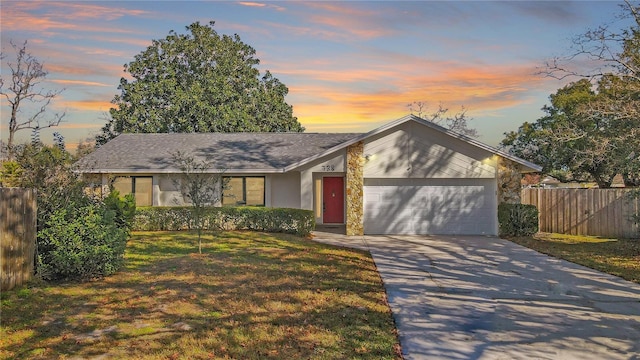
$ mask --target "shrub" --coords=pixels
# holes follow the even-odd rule
[[[1,163],[0,174],[0,186],[5,187],[20,187],[20,181],[23,171],[22,167],[15,161],[5,161]]]
[[[118,191],[114,189],[110,191],[107,197],[104,198],[103,202],[106,209],[114,211],[115,222],[119,227],[128,231],[130,230],[133,224],[136,209],[135,200],[135,196],[132,194],[128,194],[121,198]]]
[[[38,258],[36,271],[44,280],[59,280],[66,279],[83,280],[112,274],[122,265],[125,245],[135,209],[135,202],[133,197],[121,199],[115,193],[104,199],[89,196],[84,192],[85,185],[73,168],[74,157],[60,146],[49,146],[41,144],[19,146],[15,162],[3,163],[0,176],[4,184],[37,189],[37,246]]]
[[[84,280],[113,274],[121,267],[127,239],[127,229],[119,228],[116,222],[116,215],[114,211],[98,205],[88,205],[70,213],[68,209],[60,209],[53,212],[47,221],[45,228],[38,232],[38,271],[41,277],[46,280],[61,280],[65,279]]]
[[[501,236],[529,236],[538,232],[538,210],[534,205],[501,203],[498,207],[499,232]]]
[[[249,207],[207,207],[203,215],[204,230],[250,230],[270,232],[279,232],[295,234],[301,236],[309,235],[315,226],[315,220],[312,211],[307,210],[283,208]],[[195,225],[189,207],[146,207],[137,209],[134,222],[133,229],[150,231],[165,230],[179,230],[194,229]]]

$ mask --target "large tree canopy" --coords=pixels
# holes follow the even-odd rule
[[[602,187],[609,187],[615,175],[622,174],[627,185],[640,185],[640,7],[626,0],[620,19],[631,19],[631,25],[628,29],[617,30],[609,25],[604,25],[576,37],[568,56],[555,59],[547,65],[546,75],[560,79],[574,77],[580,79],[560,89],[550,97],[551,104],[542,108],[546,115],[535,122],[523,124],[517,132],[506,133],[502,145],[508,147],[512,153],[544,166],[544,172],[567,171],[579,178],[588,173]],[[595,65],[590,71],[585,68],[588,63]]]
[[[603,188],[609,188],[615,175],[622,174],[628,183],[635,181],[640,165],[639,151],[640,147],[640,131],[637,120],[628,118],[625,112],[615,107],[624,103],[618,100],[631,94],[621,94],[620,78],[612,75],[601,77],[595,90],[590,81],[584,79],[566,86],[550,96],[550,105],[543,107],[547,115],[532,123],[525,123],[515,132],[506,133],[502,145],[508,148],[511,153],[541,165],[546,173],[558,170],[571,172],[575,178],[580,178],[587,174]]]
[[[112,102],[116,107],[110,109],[110,118],[97,139],[98,143],[103,143],[120,133],[187,132],[300,132],[305,130],[293,115],[292,108],[284,99],[289,89],[267,71],[262,77],[256,67],[259,62],[252,47],[242,42],[239,36],[218,35],[213,28],[214,22],[204,26],[197,22],[187,27],[189,34],[179,34],[173,31],[164,39],[152,41],[152,45],[138,55],[125,68],[131,79],[121,78],[119,88],[121,94],[115,96]]]

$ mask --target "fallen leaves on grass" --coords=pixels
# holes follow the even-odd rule
[[[331,247],[289,235],[246,232],[229,232],[205,235],[203,254],[195,255],[197,240],[195,235],[183,232],[157,232],[153,233],[135,233],[129,242],[126,254],[126,268],[114,276],[95,282],[56,285],[40,284],[2,294],[2,323],[0,329],[0,358],[54,358],[67,356],[154,359],[240,358],[244,359],[323,358],[394,359],[401,358],[394,326],[381,281],[370,256],[364,252]]]

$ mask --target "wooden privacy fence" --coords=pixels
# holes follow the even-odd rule
[[[34,260],[36,244],[36,234],[37,210],[35,189],[9,188],[0,188],[0,279],[1,291],[9,290],[25,282],[31,278],[34,272]]]
[[[633,200],[628,196],[629,190],[621,189],[523,189],[521,193],[521,203],[535,205],[539,211],[539,225],[540,231],[566,234],[626,238],[639,238],[639,229],[630,218],[640,210],[640,203],[638,199]]]

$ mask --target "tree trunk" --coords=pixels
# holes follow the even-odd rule
[[[604,189],[612,188],[611,187],[611,185],[613,181],[613,177],[601,176],[593,176],[599,188]]]
[[[635,175],[629,174],[623,174],[623,179],[625,187],[636,187],[640,186],[640,174],[633,174]]]

